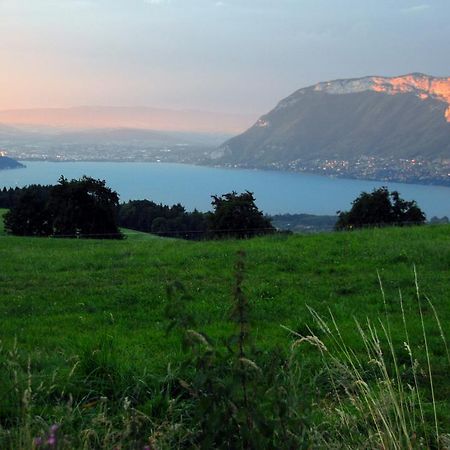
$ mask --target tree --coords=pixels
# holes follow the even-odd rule
[[[4,208],[9,209],[13,207],[18,201],[20,197],[27,189],[32,188],[41,188],[45,189],[50,187],[47,186],[33,185],[25,188],[21,188],[17,187],[7,189],[5,186],[0,192],[0,208]]]
[[[230,236],[240,238],[248,238],[253,236],[273,233],[275,230],[270,221],[257,207],[255,203],[255,199],[252,192],[247,191],[239,195],[235,191],[219,196],[212,196],[212,204],[214,210],[209,217],[209,229],[212,235],[216,237]]]
[[[124,227],[141,231],[158,234],[159,236],[176,237],[186,239],[193,239],[197,240],[202,239],[206,236],[207,224],[207,215],[196,210],[192,212],[187,212],[183,206],[179,204],[170,206],[161,204],[157,204],[148,200],[133,200],[119,206],[118,220],[120,225]]]
[[[406,201],[402,199],[397,191],[390,193],[386,187],[382,187],[371,192],[373,193],[362,192],[360,196],[353,201],[351,210],[346,212],[338,211],[339,218],[335,226],[337,230],[359,228],[366,226],[395,225],[416,225],[423,224],[426,219],[425,215],[417,205],[416,201]]]
[[[99,180],[84,176],[80,179],[68,181],[65,177],[61,177],[56,186],[31,186],[23,191],[17,202],[6,216],[6,229],[13,234],[22,235],[45,236],[53,235],[63,237],[91,237],[116,239],[122,237],[116,222],[116,211],[119,199],[118,194],[107,187],[105,181]]]
[[[118,194],[107,187],[105,181],[84,176],[80,179],[68,181],[64,176],[58,180],[58,184],[54,186],[51,192],[48,206],[52,219],[53,234],[57,236],[78,236],[111,239],[122,238],[116,222],[116,216],[119,200]]]
[[[46,236],[51,234],[51,220],[47,205],[50,193],[50,186],[31,185],[21,191],[10,205],[10,209],[4,218],[5,228],[7,232],[21,236]]]

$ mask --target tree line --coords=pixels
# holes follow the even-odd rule
[[[120,204],[118,194],[107,186],[104,180],[98,180],[85,176],[79,179],[68,180],[62,176],[56,185],[32,185],[25,188],[3,189],[0,193],[0,208],[8,208],[9,212],[5,216],[5,229],[12,234],[26,236],[83,237],[89,238],[123,239],[120,227],[156,234],[161,236],[197,240],[201,239],[230,237],[245,238],[276,232],[270,221],[256,206],[253,193],[247,191],[240,194],[233,192],[218,196],[212,196],[213,212],[202,213],[196,210],[189,212],[180,204],[170,206],[159,204],[149,200],[133,200]]]
[[[84,176],[79,179],[69,180],[61,176],[56,185],[32,185],[24,188],[4,189],[0,191],[0,208],[6,208],[10,210],[5,216],[5,229],[12,234],[26,236],[83,237],[110,239],[122,239],[121,227],[158,235],[193,240],[231,237],[244,238],[274,233],[276,231],[269,217],[265,216],[256,206],[254,194],[248,191],[241,193],[233,192],[211,197],[212,211],[204,213],[196,210],[189,212],[180,203],[170,206],[148,200],[132,200],[119,204],[119,195],[106,185],[105,181]],[[396,191],[390,192],[385,186],[370,193],[364,192],[354,200],[350,211],[338,212],[338,219],[335,226],[335,230],[348,230],[370,226],[393,225],[417,225],[425,223],[426,217],[415,201],[404,201]]]
[[[0,190],[0,208],[5,209],[9,209],[13,207],[24,190],[24,188],[14,187],[16,188],[10,188],[2,187],[4,188]],[[45,188],[47,186],[40,186]]]
[[[83,177],[78,180],[69,180],[62,176],[56,185],[32,185],[22,189],[3,190],[0,203],[1,208],[8,202],[9,212],[4,216],[5,229],[12,234],[22,236],[90,237],[96,237],[116,239],[122,238],[117,223],[116,211],[119,204],[119,195],[106,186],[106,182],[88,177]]]

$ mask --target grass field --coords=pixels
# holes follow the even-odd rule
[[[3,216],[6,214],[7,210],[3,209],[0,209],[0,236],[3,235],[5,235],[3,220]]]
[[[121,367],[140,373],[166,374],[168,364],[175,365],[182,357],[181,339],[178,333],[166,334],[167,322],[164,312],[167,303],[166,286],[175,281],[181,282],[192,299],[188,307],[197,322],[196,328],[214,338],[228,335],[232,326],[228,315],[232,305],[233,273],[237,250],[246,251],[244,290],[250,304],[250,321],[253,338],[258,348],[288,350],[294,338],[282,325],[303,334],[315,327],[308,306],[324,316],[333,315],[345,340],[350,343],[355,353],[364,352],[364,344],[359,338],[354,319],[361,321],[384,319],[387,310],[395,348],[401,352],[404,344],[403,325],[399,296],[401,290],[412,345],[425,351],[414,277],[415,265],[421,292],[430,299],[438,314],[443,330],[448,333],[450,326],[450,226],[428,226],[410,228],[370,229],[358,232],[266,237],[243,241],[191,242],[153,238],[141,233],[129,232],[125,241],[71,240],[40,238],[19,238],[0,234],[0,339],[6,348],[11,348],[16,340],[19,351],[29,356],[40,375],[50,375],[57,367],[68,368],[73,357],[92,347],[107,336],[114,340]],[[450,394],[449,369],[441,336],[432,308],[424,301],[423,306],[439,421],[450,433]],[[378,273],[382,282],[386,305],[380,290]]]

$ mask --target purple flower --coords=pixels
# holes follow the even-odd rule
[[[51,434],[55,434],[58,430],[59,429],[59,425],[55,424],[53,424],[50,428],[50,432]]]
[[[42,446],[43,442],[43,441],[42,437],[36,437],[33,442],[35,447],[39,447]]]
[[[56,442],[56,437],[54,435],[50,435],[47,441],[47,444],[52,447],[53,446],[55,446],[57,441]]]

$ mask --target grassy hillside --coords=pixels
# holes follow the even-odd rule
[[[106,336],[114,340],[121,368],[164,376],[168,364],[176,365],[182,354],[180,333],[165,334],[168,323],[164,313],[167,303],[166,286],[175,281],[181,282],[192,299],[186,306],[197,321],[196,329],[214,337],[227,336],[232,328],[229,317],[231,307],[235,254],[240,248],[246,251],[244,290],[250,302],[250,321],[253,338],[258,348],[288,350],[293,338],[281,325],[308,335],[308,326],[315,328],[308,305],[325,317],[332,313],[345,340],[351,343],[356,353],[365,351],[353,319],[365,322],[368,317],[375,322],[385,317],[385,307],[379,286],[378,272],[383,284],[395,349],[403,349],[403,326],[399,295],[401,289],[412,344],[423,348],[422,331],[416,296],[413,268],[416,264],[420,289],[433,303],[445,331],[450,326],[450,226],[429,226],[420,228],[373,229],[358,232],[266,237],[245,241],[191,242],[149,238],[141,233],[129,232],[128,239],[116,242],[89,240],[38,239],[0,236],[0,339],[6,348],[12,348],[16,339],[19,352],[29,355],[41,377],[49,376],[58,367],[68,369],[74,357],[95,346]],[[432,308],[424,300],[423,309],[434,376],[440,421],[450,418],[450,384],[448,380],[448,364]]]
[[[145,234],[133,232],[126,241],[118,242],[2,237],[0,255],[2,263],[0,317],[3,340],[17,337],[20,343],[32,349],[38,347],[47,351],[62,350],[103,333],[116,333],[124,349],[136,345],[146,364],[164,366],[177,347],[163,339],[166,325],[163,318],[166,283],[176,280],[181,281],[194,299],[193,306],[203,328],[217,335],[227,328],[235,252],[241,248],[247,251],[246,292],[252,304],[254,327],[261,341],[271,345],[287,343],[286,333],[280,327],[280,323],[294,328],[309,321],[306,304],[325,314],[330,307],[338,321],[352,329],[352,315],[361,318],[383,314],[383,303],[378,286],[377,269],[381,275],[389,302],[394,312],[398,312],[398,289],[402,289],[410,310],[410,321],[415,321],[413,264],[417,265],[421,289],[433,300],[443,320],[449,320],[448,295],[450,272],[450,228],[444,227],[378,230],[326,235],[259,238],[245,242],[231,241],[196,243],[175,240],[147,239]],[[153,354],[150,362],[145,356]]]

